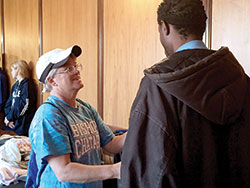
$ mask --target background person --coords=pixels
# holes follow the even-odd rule
[[[3,130],[4,124],[4,107],[6,102],[8,98],[9,92],[8,81],[7,77],[5,73],[2,69],[1,67],[0,70],[0,130]]]
[[[81,64],[76,63],[76,59],[81,53],[81,48],[76,45],[65,50],[61,49],[55,49],[42,55],[39,59],[36,66],[37,76],[40,82],[44,83],[44,91],[50,92],[50,95],[44,103],[37,111],[31,124],[29,135],[32,148],[27,178],[26,187],[30,187],[34,186],[39,187],[86,187],[90,188],[95,187],[102,188],[102,180],[120,177],[120,163],[109,165],[102,165],[100,149],[102,148],[113,154],[121,152],[125,138],[126,133],[121,136],[114,136],[113,132],[105,124],[97,112],[91,105],[76,98],[78,92],[83,86],[80,76]]]
[[[23,60],[19,60],[14,62],[11,66],[11,72],[12,78],[16,80],[16,81],[12,87],[10,95],[6,103],[4,109],[5,115],[4,124],[5,122],[4,130],[8,131],[12,131],[19,135],[27,136],[30,124],[36,110],[36,105],[37,107],[36,100],[37,96],[36,95],[36,89],[31,81],[30,77],[30,72],[28,64]]]
[[[238,187],[245,188],[250,187],[250,165],[249,161],[250,155],[250,123],[250,81],[243,69],[228,48],[224,47],[216,51],[207,49],[202,40],[206,25],[206,15],[201,0],[164,0],[157,9],[160,39],[168,58],[144,71],[145,75],[142,80],[131,110],[129,128],[122,155],[121,179],[123,188],[184,187],[200,188],[205,187],[213,188],[218,187]]]

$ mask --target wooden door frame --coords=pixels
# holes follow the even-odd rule
[[[212,35],[212,0],[203,0],[203,2],[207,16],[207,19],[206,30],[204,34],[203,39],[206,45],[210,50],[212,45],[211,43]]]

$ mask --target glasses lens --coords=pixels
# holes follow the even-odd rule
[[[80,71],[82,71],[82,65],[81,64],[77,64],[73,66],[71,66],[69,67],[64,70],[63,70],[57,73],[60,73],[58,74],[63,73],[72,73],[77,70]]]
[[[77,70],[80,71],[82,70],[82,65],[81,64],[77,64],[73,66],[72,66],[67,69],[69,73],[71,73]]]
[[[82,65],[81,64],[77,64],[76,68],[78,69],[76,70],[82,71]]]

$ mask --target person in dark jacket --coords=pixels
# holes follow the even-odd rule
[[[9,92],[8,91],[8,80],[6,75],[2,68],[0,68],[0,130],[4,129],[3,128],[4,122],[4,108],[6,101],[7,101]]]
[[[8,131],[12,131],[19,135],[28,136],[28,132],[30,124],[35,113],[37,104],[36,103],[36,99],[37,99],[35,86],[33,82],[29,78],[29,67],[25,60],[19,60],[12,63],[11,70],[12,78],[16,80],[15,84],[11,87],[11,93],[5,105],[5,117],[4,124],[5,122],[4,130]]]
[[[123,150],[121,172],[121,183],[123,188],[155,188],[164,187],[177,188],[181,187],[204,188],[226,187],[231,188],[239,187],[244,188],[250,187],[250,110],[250,80],[239,63],[227,47],[223,47],[217,51],[207,49],[202,40],[206,24],[206,15],[201,0],[163,0],[158,9],[158,19],[160,40],[165,50],[167,58],[149,68],[144,71],[145,76],[142,80],[136,97],[131,108],[128,132]]]

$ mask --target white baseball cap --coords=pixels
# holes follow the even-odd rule
[[[45,83],[45,80],[48,74],[53,68],[57,68],[63,66],[68,60],[71,54],[72,54],[76,57],[80,56],[82,52],[81,48],[79,46],[75,45],[65,50],[63,49],[57,49],[59,48],[50,51],[42,55],[38,60],[36,66],[36,73],[39,81],[43,83]]]

